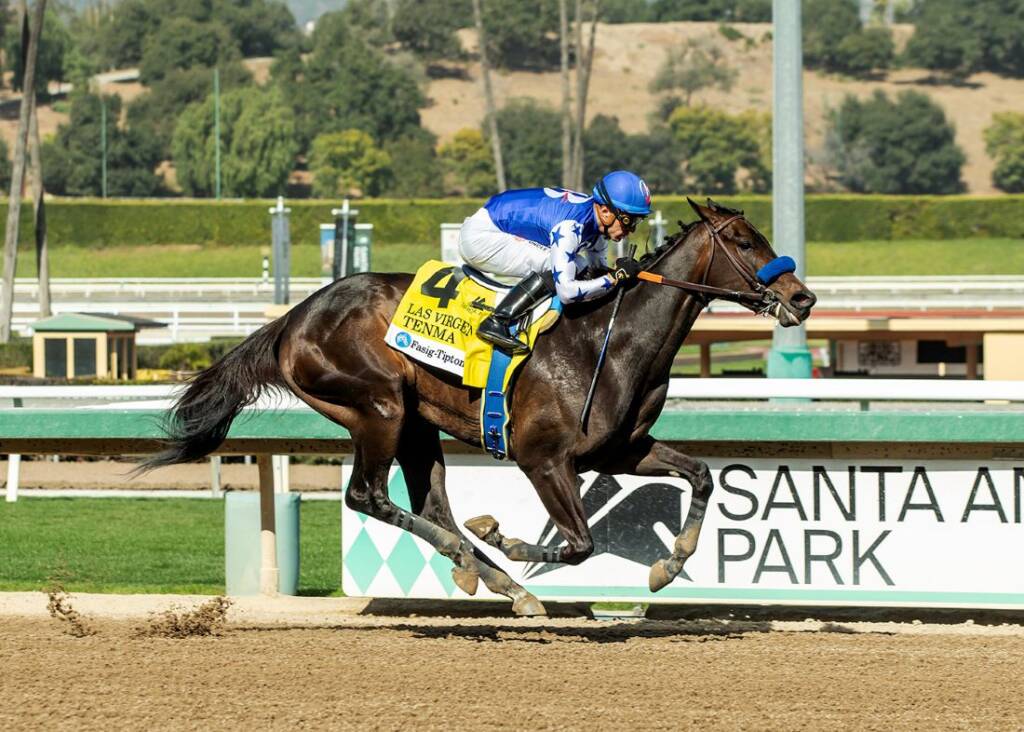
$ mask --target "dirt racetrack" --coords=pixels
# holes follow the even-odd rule
[[[97,619],[96,603],[78,603],[99,632],[75,639],[40,609],[46,600],[38,594],[17,606],[0,596],[0,729],[205,729],[250,728],[615,730],[650,729],[1020,729],[1024,723],[1024,638],[1020,626],[794,623],[699,621],[604,621],[575,618],[542,619],[370,615],[347,599],[314,599],[316,613],[261,615],[240,602],[220,636],[182,639],[135,637],[141,599],[124,598],[107,617]]]

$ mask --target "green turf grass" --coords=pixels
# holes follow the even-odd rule
[[[203,247],[195,245],[153,245],[91,249],[72,246],[53,247],[50,254],[51,277],[261,277],[264,246],[244,246]],[[412,244],[396,244],[374,248],[370,264],[375,271],[388,272],[412,271],[429,258],[439,256],[439,247]],[[320,247],[305,245],[292,247],[291,275],[298,277],[320,276]],[[35,277],[35,259],[31,252],[19,250],[17,277]]]
[[[1024,274],[1024,241],[1011,239],[966,239],[962,240],[916,241],[812,242],[807,245],[807,273],[819,276],[1000,274]],[[262,255],[270,246],[255,245],[246,247],[203,247],[195,245],[173,245],[92,249],[70,246],[56,246],[51,249],[51,277],[257,277],[262,275]],[[376,246],[371,253],[372,269],[382,272],[413,271],[425,260],[439,256],[439,243],[393,244]],[[292,248],[292,276],[316,276],[320,274],[319,247],[306,244]],[[31,250],[19,251],[18,277],[35,277],[35,264]]]
[[[24,498],[15,503],[0,504],[0,591],[46,589],[50,578],[65,571],[69,578],[63,583],[69,591],[87,592],[220,594],[224,592],[224,514],[223,501],[192,499],[72,498]],[[340,505],[336,501],[302,503],[300,518],[300,595],[340,595]]]
[[[829,276],[964,275],[1024,275],[1024,240],[1010,239],[964,239],[957,240],[923,241],[916,240],[809,243],[807,249],[807,271],[810,275]]]

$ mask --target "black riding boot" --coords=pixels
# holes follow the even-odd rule
[[[550,273],[532,273],[514,286],[496,307],[493,313],[482,321],[477,329],[477,335],[482,339],[513,355],[529,352],[527,345],[510,332],[510,325],[519,320],[541,301],[554,293],[554,286]]]

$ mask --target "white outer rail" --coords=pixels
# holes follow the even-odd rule
[[[780,398],[797,398],[817,400],[928,401],[1024,401],[1024,380],[884,379],[777,379],[755,378],[672,378],[669,384],[668,397],[681,399],[748,400],[762,400]],[[185,384],[162,384],[158,385],[90,386],[0,386],[0,399],[56,399],[125,402],[149,401],[151,407],[175,397]],[[276,408],[294,408],[304,406],[290,394],[266,394],[258,406]]]

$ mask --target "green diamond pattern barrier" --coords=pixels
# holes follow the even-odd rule
[[[440,554],[435,552],[428,563],[440,583],[449,597],[454,595],[456,587],[451,575],[451,571],[454,565],[451,561]]]
[[[349,571],[356,582],[360,591],[365,592],[383,565],[384,561],[375,544],[365,529],[361,529],[359,534],[349,550],[346,564]]]
[[[388,566],[402,590],[408,594],[424,568],[427,564],[420,549],[411,534],[403,532],[396,543],[394,548],[387,558]]]

